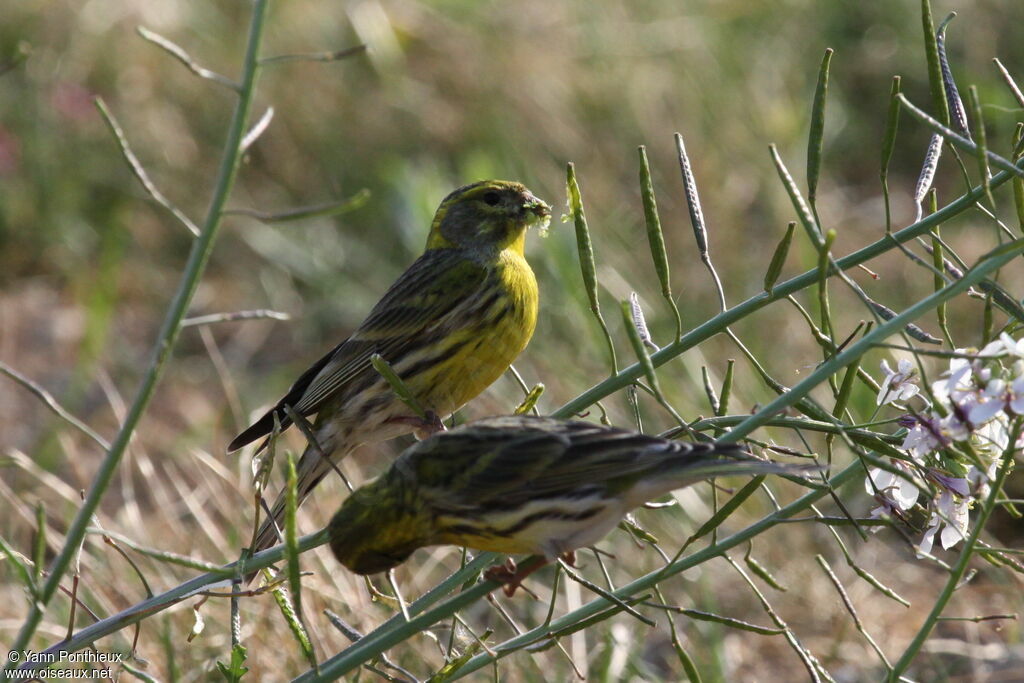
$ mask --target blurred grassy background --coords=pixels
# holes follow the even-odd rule
[[[564,162],[575,161],[595,243],[604,304],[623,359],[631,358],[613,304],[637,290],[658,343],[675,333],[649,262],[637,181],[636,145],[648,144],[677,295],[687,329],[717,312],[717,300],[693,246],[671,134],[684,134],[711,229],[711,249],[731,304],[759,291],[768,256],[793,214],[766,150],[774,141],[796,177],[802,178],[811,96],[822,51],[834,47],[825,141],[825,169],[818,202],[825,226],[838,229],[837,254],[878,238],[885,227],[878,183],[879,148],[891,76],[899,72],[911,101],[929,103],[917,3],[751,2],[494,2],[389,0],[329,3],[299,0],[274,6],[264,54],[335,50],[366,42],[370,52],[336,63],[289,62],[263,71],[256,111],[274,106],[274,121],[247,156],[231,206],[275,211],[372,192],[367,204],[344,216],[268,226],[240,216],[228,219],[191,314],[258,308],[288,312],[292,322],[255,321],[186,331],[101,521],[152,546],[227,561],[249,535],[248,460],[222,454],[224,444],[251,413],[277,398],[301,370],[349,332],[398,273],[419,253],[436,202],[457,185],[487,177],[517,178],[558,208],[564,206]],[[195,76],[134,33],[141,24],[179,43],[207,68],[235,77],[248,18],[247,3],[108,0],[8,3],[0,30],[0,64],[28,45],[32,56],[0,81],[0,358],[49,388],[70,410],[109,436],[140,374],[192,238],[134,180],[90,100],[104,97],[157,186],[195,220],[204,214],[233,97]],[[0,447],[8,457],[0,481],[11,514],[0,516],[0,534],[20,548],[30,547],[34,501],[45,500],[55,544],[99,458],[95,446],[70,432],[29,395],[6,381],[0,383]],[[529,383],[545,382],[541,410],[551,410],[606,376],[606,351],[586,310],[571,227],[557,221],[548,238],[531,237],[528,253],[542,287],[542,310],[535,340],[516,365]],[[794,627],[833,671],[849,671],[849,681],[879,671],[810,556],[835,550],[823,532],[792,527],[774,532],[765,555],[796,590],[781,598]],[[970,2],[950,28],[948,50],[960,86],[979,85],[991,146],[1004,152],[1019,113],[989,60],[995,55],[1024,82],[1024,4],[1017,0]],[[770,670],[785,678],[802,675],[799,663],[780,641],[681,620],[699,665],[728,679]],[[159,675],[193,680],[226,652],[226,605],[215,604],[208,632],[187,646],[188,608],[145,625],[143,655]],[[578,665],[588,659],[615,678],[671,676],[679,667],[661,631],[640,648],[638,625],[621,616],[612,627],[571,643]],[[776,378],[790,385],[821,356],[794,310],[775,307],[735,327]],[[665,368],[660,381],[686,417],[709,412],[699,384],[701,363],[719,377],[736,349],[720,336]],[[114,554],[91,542],[86,553],[87,599],[103,614],[141,599],[143,590]],[[246,604],[251,663],[255,671],[298,670],[298,648],[273,644],[288,635],[266,596]],[[325,603],[365,630],[383,618],[360,585],[320,552],[313,584]],[[755,601],[736,579],[697,574],[674,586],[679,601],[763,623]],[[892,253],[872,264],[881,280],[857,276],[872,296],[897,310],[931,290],[931,276]],[[904,116],[890,180],[898,226],[912,220],[911,195],[929,134]],[[938,574],[878,540],[862,549],[865,567],[924,597]],[[920,618],[885,619],[902,608],[868,591],[862,604],[881,643],[904,642]],[[946,228],[965,257],[988,248],[992,230],[976,212]],[[468,418],[512,409],[522,393],[504,378],[462,412]],[[1019,644],[1019,626],[948,625],[950,638]],[[965,300],[950,307],[956,340],[976,344],[982,306]],[[22,596],[11,584],[0,585],[0,642],[20,624]],[[769,396],[741,361],[732,410],[743,412]],[[342,495],[333,489],[319,493],[301,516],[306,532],[323,523]],[[1012,611],[994,585],[966,593],[965,611]],[[847,333],[866,313],[838,286],[833,306]],[[421,554],[402,581],[412,595],[439,574]],[[969,676],[978,659],[934,657],[935,672]],[[381,455],[365,452],[345,466],[358,479],[379,471]],[[938,180],[940,201],[959,193],[960,175],[946,162]],[[320,620],[315,636],[322,655],[336,651],[344,641]],[[673,539],[681,512],[648,517],[655,532]],[[513,679],[538,677],[521,654],[502,668]],[[794,250],[786,274],[813,266],[810,249]],[[606,403],[616,423],[629,424],[627,405],[620,395]],[[653,404],[644,408],[652,430],[671,424]],[[686,516],[704,515],[699,497],[687,495]],[[148,569],[171,585],[182,570]],[[865,510],[867,498],[851,490],[849,505]],[[854,400],[868,415],[874,398],[864,393]],[[657,564],[648,556],[619,577]],[[479,608],[476,623],[496,621],[494,613]],[[47,637],[63,633],[58,609]],[[628,540],[616,538],[606,546],[629,552]],[[799,568],[784,565],[786,555],[804,557]],[[546,654],[555,670],[565,670],[562,657]],[[937,18],[957,7],[936,2]],[[1004,282],[1019,294],[1020,273]],[[451,566],[449,550],[430,555]]]

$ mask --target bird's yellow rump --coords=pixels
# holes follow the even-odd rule
[[[354,333],[301,375],[275,407],[230,442],[230,452],[271,433],[276,418],[284,428],[292,424],[284,406],[303,416],[317,415],[312,427],[321,452],[336,461],[361,444],[387,440],[412,431],[425,435],[440,427],[440,418],[451,414],[494,382],[526,346],[534,331],[538,307],[538,287],[524,255],[525,234],[532,225],[548,225],[551,208],[519,183],[491,179],[459,188],[442,201],[433,219],[425,251],[393,284]],[[302,501],[332,467],[311,443],[298,462],[298,501]],[[372,355],[379,354],[398,374],[430,419],[419,418],[395,396],[391,388],[370,364]],[[273,506],[272,515],[259,530],[254,552],[272,546],[278,538],[276,527],[284,517],[283,492]]]
[[[419,547],[447,544],[510,554],[529,553],[551,559],[596,542],[617,525],[628,511],[675,489],[718,476],[795,472],[805,468],[756,459],[737,444],[695,443],[668,440],[603,425],[526,416],[509,416],[483,419],[433,436],[407,449],[382,476],[354,491],[330,522],[330,545],[337,559],[356,574],[383,572],[405,561]]]

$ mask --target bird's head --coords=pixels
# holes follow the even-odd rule
[[[402,492],[396,489],[393,479],[385,475],[379,479],[354,491],[344,502],[329,524],[330,546],[335,557],[350,570],[357,574],[366,575],[384,572],[404,562],[415,550],[428,544],[426,530],[430,520],[422,520],[403,498]]]
[[[435,215],[427,244],[427,249],[452,247],[483,251],[500,251],[510,247],[522,253],[526,230],[533,225],[545,226],[550,222],[551,208],[520,183],[500,180],[486,180],[459,188],[444,198]]]

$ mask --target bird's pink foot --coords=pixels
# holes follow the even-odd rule
[[[519,568],[512,558],[507,558],[503,564],[492,566],[483,573],[483,579],[504,584],[502,589],[507,597],[512,597],[520,587],[529,592],[522,584],[523,580],[531,574],[546,565],[549,561],[542,557],[538,557],[531,562]]]

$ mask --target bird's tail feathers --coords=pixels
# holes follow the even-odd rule
[[[334,468],[332,462],[336,463],[346,456],[352,449],[339,449],[333,453],[324,451],[325,455],[321,455],[321,450],[308,446],[297,464],[297,481],[296,492],[297,506],[301,505],[311,492]],[[279,493],[271,509],[271,514],[261,523],[251,552],[256,553],[276,545],[282,539],[287,497],[287,489]]]
[[[782,463],[756,458],[738,444],[717,444],[705,450],[691,453],[686,456],[670,460],[667,469],[668,476],[677,476],[688,484],[722,476],[733,476],[775,474],[798,476],[821,469],[814,465],[806,465]]]

